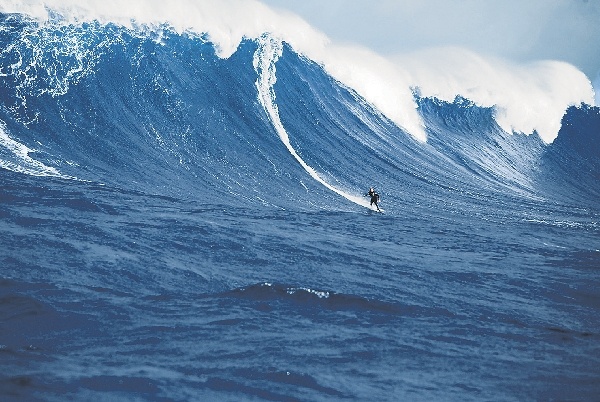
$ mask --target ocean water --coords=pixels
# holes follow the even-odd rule
[[[429,138],[423,143],[393,123],[356,93],[328,75],[322,67],[271,35],[243,40],[234,55],[221,59],[207,36],[176,32],[167,26],[127,28],[112,23],[40,23],[15,13],[0,16],[0,399],[20,401],[365,400],[599,400],[600,382],[600,109],[582,103],[566,110],[557,140],[547,145],[535,134],[506,133],[495,123],[494,108],[482,108],[459,96],[451,103],[414,94]],[[364,195],[372,185],[381,193],[383,213],[375,212]]]

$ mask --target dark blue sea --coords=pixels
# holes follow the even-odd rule
[[[244,39],[232,57],[220,58],[206,36],[172,31],[168,26],[132,29],[113,24],[38,22],[18,14],[0,14],[0,400],[7,401],[596,401],[600,400],[600,108],[575,104],[565,112],[558,138],[548,145],[537,136],[503,132],[494,119],[495,108],[482,108],[459,96],[451,103],[414,94],[429,139],[422,143],[393,123],[355,92],[329,76],[322,67],[268,34],[256,39]],[[382,213],[373,211],[365,194],[372,185],[380,193]]]

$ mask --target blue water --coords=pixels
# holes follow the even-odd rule
[[[39,24],[18,15],[3,15],[0,24],[0,399],[25,401],[352,400],[598,400],[600,388],[600,110],[584,104],[567,109],[559,137],[547,145],[537,135],[507,134],[494,122],[494,108],[481,108],[460,97],[451,103],[415,95],[429,135],[426,144],[413,139],[355,93],[327,75],[320,66],[268,37],[244,41],[230,58],[220,59],[205,36],[174,33],[167,28],[129,30],[112,24]],[[372,212],[364,195],[372,185],[381,193],[383,213]],[[272,70],[277,81],[263,81]],[[284,127],[288,146],[277,127]]]

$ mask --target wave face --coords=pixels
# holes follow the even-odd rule
[[[17,332],[0,329],[0,349],[15,373],[1,378],[0,386],[15,398],[59,399],[65,392],[77,399],[304,399],[308,400],[367,399],[583,399],[598,395],[596,346],[600,332],[598,292],[600,192],[600,109],[582,104],[567,109],[557,140],[548,145],[537,136],[507,133],[495,122],[495,108],[480,107],[459,96],[451,103],[414,94],[427,134],[427,142],[418,141],[354,91],[328,75],[322,67],[271,34],[244,40],[230,57],[220,58],[207,35],[173,30],[168,26],[129,28],[96,22],[65,25],[60,18],[42,24],[17,14],[0,14],[0,180],[2,187],[0,262],[3,266],[0,311]],[[373,214],[365,193],[371,185],[381,192],[384,215]]]
[[[353,92],[331,78],[319,66],[272,38],[262,40],[279,46],[280,56],[269,55],[260,41],[245,40],[231,57],[223,59],[216,56],[213,46],[203,35],[180,35],[166,28],[141,31],[99,24],[44,26],[9,15],[3,18],[2,87],[3,167],[18,171],[76,178],[153,192],[167,191],[192,196],[209,188],[234,203],[263,202],[265,187],[280,194],[272,203],[284,207],[298,207],[318,198],[331,207],[349,201],[358,203],[368,182],[383,188],[391,201],[399,197],[409,185],[413,193],[422,195],[448,188],[513,196],[547,198],[570,193],[572,185],[582,190],[581,203],[598,195],[598,148],[586,146],[596,142],[598,108],[570,109],[557,141],[546,148],[538,137],[507,134],[495,124],[492,108],[481,108],[460,97],[451,104],[429,98],[417,98],[429,137],[428,145],[418,144]],[[551,190],[555,182],[562,187],[567,182],[571,185],[559,193]],[[579,167],[574,171],[568,167],[573,160]],[[567,138],[577,135],[576,144]]]

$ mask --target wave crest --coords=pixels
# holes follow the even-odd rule
[[[364,48],[339,45],[330,41],[326,36],[295,15],[274,10],[255,0],[205,1],[201,2],[187,1],[172,2],[155,0],[147,1],[138,0],[116,5],[109,1],[92,1],[81,4],[75,0],[46,0],[48,1],[11,2],[0,6],[0,13],[20,12],[44,21],[52,19],[54,9],[68,23],[91,21],[110,22],[132,27],[146,24],[157,25],[168,23],[178,32],[206,33],[221,57],[230,57],[244,38],[257,39],[266,32],[270,32],[290,44],[297,51],[320,63],[331,75],[359,93],[399,126],[405,129],[418,139],[424,141],[427,135],[412,94],[412,89],[419,87],[424,96],[434,96],[449,102],[458,95],[470,98],[481,107],[495,106],[497,123],[507,132],[538,133],[548,144],[555,139],[559,131],[561,118],[569,105],[594,104],[594,91],[590,80],[573,66],[562,62],[548,61],[526,64],[517,64],[495,59],[488,59],[467,50],[454,48],[430,49],[393,58],[386,58]]]

